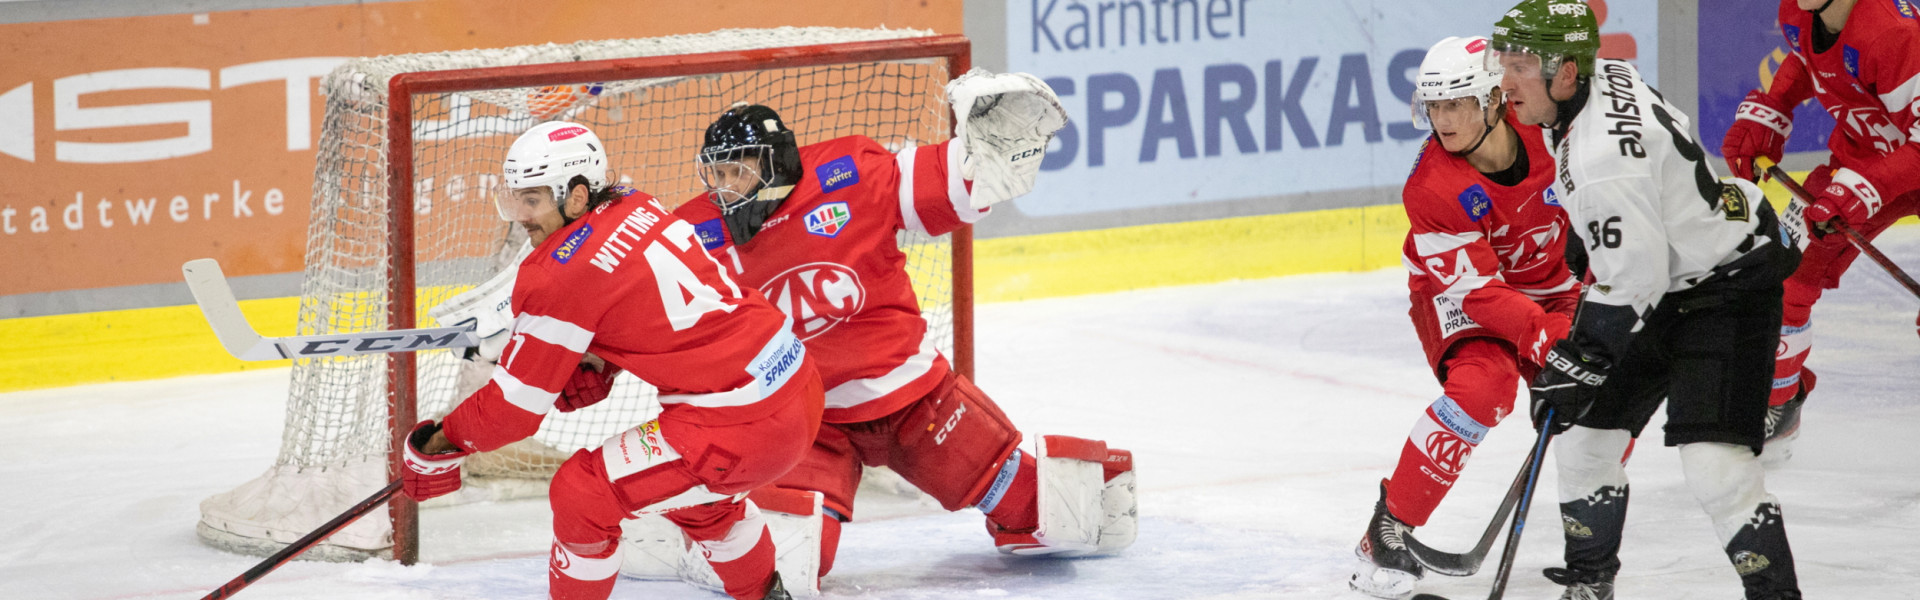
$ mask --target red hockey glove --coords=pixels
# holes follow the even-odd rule
[[[1793,107],[1759,90],[1750,92],[1736,110],[1735,120],[1723,140],[1722,152],[1733,175],[1744,179],[1755,180],[1760,175],[1754,164],[1754,158],[1764,156],[1777,163],[1782,157],[1784,146],[1791,130]]]
[[[402,490],[405,495],[419,502],[455,491],[461,486],[460,464],[470,452],[464,450],[435,454],[426,454],[422,449],[435,434],[441,432],[441,425],[432,419],[419,422],[408,435],[403,459]]]
[[[1806,221],[1817,237],[1833,231],[1827,223],[1836,218],[1856,228],[1875,215],[1882,205],[1882,199],[1876,187],[1852,169],[1843,168],[1833,171],[1831,182],[1822,190],[1814,193],[1814,202],[1804,210]]]
[[[1536,326],[1531,339],[1524,340],[1520,350],[1522,358],[1537,366],[1546,366],[1546,355],[1551,351],[1556,343],[1569,335],[1571,320],[1567,314],[1556,312],[1545,312],[1536,322]]]
[[[563,413],[570,412],[593,405],[608,398],[615,377],[620,371],[619,367],[595,360],[583,361],[565,384],[554,405],[556,409]]]

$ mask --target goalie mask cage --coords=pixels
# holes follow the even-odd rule
[[[434,326],[429,309],[486,280],[513,261],[526,245],[526,233],[496,216],[491,195],[504,192],[500,169],[507,149],[520,133],[541,122],[564,119],[592,127],[607,146],[610,178],[655,196],[671,208],[703,191],[693,167],[707,124],[736,100],[768,105],[781,113],[803,144],[862,134],[895,151],[946,140],[952,131],[944,84],[970,66],[967,39],[906,29],[777,28],[665,37],[382,57],[349,61],[321,81],[327,104],[316,162],[298,332],[302,335]],[[212,546],[252,554],[269,555],[398,477],[403,436],[419,418],[442,416],[486,379],[489,369],[475,368],[454,351],[297,360],[292,370],[281,452],[263,476],[202,501],[198,535]],[[652,387],[622,373],[609,400],[572,413],[551,412],[534,438],[467,459],[463,491],[429,504],[543,495],[553,470],[570,455],[651,418],[659,411]],[[900,240],[930,332],[961,374],[971,374],[971,230],[964,228],[946,237],[901,232]],[[312,559],[351,560],[386,554],[411,565],[418,553],[417,506],[398,495],[381,514],[370,515],[307,553]]]

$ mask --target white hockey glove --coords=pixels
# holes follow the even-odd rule
[[[489,363],[496,362],[510,336],[506,335],[514,320],[510,300],[519,264],[531,250],[531,246],[523,246],[506,268],[487,281],[440,304],[429,310],[429,314],[443,326],[472,326],[476,335],[481,339],[481,344],[470,352],[466,358],[470,360],[476,358]]]
[[[1026,73],[993,74],[976,67],[945,86],[956,117],[956,137],[968,153],[961,171],[963,178],[973,181],[970,206],[979,209],[1024,195],[1032,189],[1049,143],[1054,133],[1066,124],[1067,116],[1053,90],[1038,78]]]

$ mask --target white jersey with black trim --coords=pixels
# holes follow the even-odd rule
[[[1666,294],[1688,290],[1708,278],[1712,270],[1772,240],[1756,233],[1757,218],[1743,196],[1723,199],[1723,189],[1711,163],[1691,133],[1690,118],[1645,83],[1636,68],[1623,60],[1596,60],[1597,73],[1591,80],[1587,102],[1553,149],[1560,169],[1552,186],[1588,254],[1593,283],[1587,287],[1585,301],[1631,309],[1643,320]]]

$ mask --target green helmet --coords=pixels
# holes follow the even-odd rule
[[[1571,59],[1575,62],[1580,78],[1590,77],[1595,71],[1594,63],[1600,46],[1598,21],[1591,8],[1581,0],[1522,0],[1496,23],[1491,38],[1494,49],[1501,52],[1527,52],[1541,56],[1545,68],[1542,73],[1548,76],[1562,61]]]

